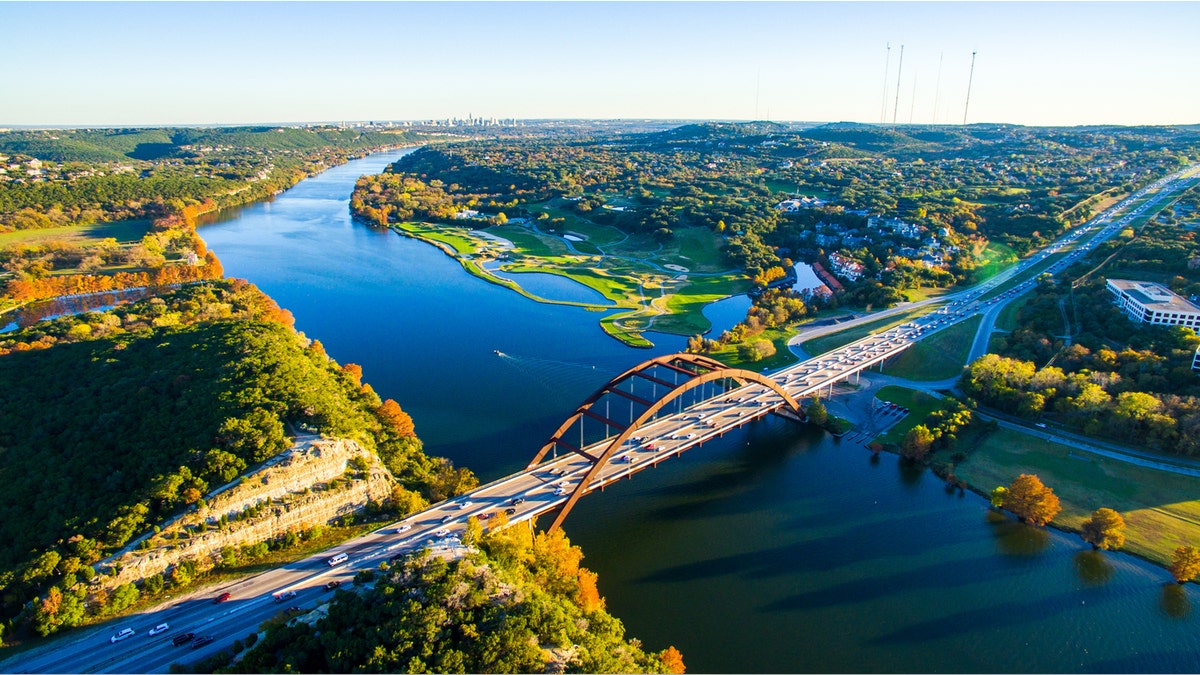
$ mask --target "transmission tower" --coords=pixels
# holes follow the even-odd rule
[[[967,121],[967,114],[969,107],[970,94],[973,80],[973,72],[976,54],[977,52],[973,50],[972,55],[966,99],[964,106],[963,126]]]
[[[931,124],[936,124],[936,120],[940,93],[940,81],[944,52],[939,54],[939,64],[935,88],[935,96],[932,120]]]
[[[890,41],[887,44],[887,55],[885,61],[885,70],[883,84],[883,94],[881,104],[881,113],[880,124],[885,123],[886,119],[887,80],[888,73],[890,65]]]
[[[904,50],[904,46],[902,43],[900,50],[897,79],[897,84],[894,107],[892,124],[895,125],[898,111],[898,103],[900,91],[900,85],[902,70]]]

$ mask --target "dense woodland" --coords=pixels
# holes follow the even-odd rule
[[[408,133],[316,128],[245,127],[204,129],[145,129],[14,131],[0,133],[0,154],[5,156],[6,173],[0,181],[0,231],[86,224],[132,218],[153,218],[181,211],[185,206],[209,201],[216,207],[257,201],[295,184],[305,176],[364,152],[413,142]]]
[[[358,592],[339,591],[326,616],[311,624],[297,621],[275,625],[228,672],[277,672],[340,673],[351,672],[508,673],[571,672],[594,673],[684,673],[683,657],[672,647],[658,653],[647,652],[637,639],[626,639],[622,622],[608,614],[596,587],[596,575],[580,565],[582,550],[569,544],[562,532],[532,535],[530,528],[519,526],[480,537],[478,526],[465,539],[478,547],[464,558],[448,560],[422,553],[409,556],[376,576],[372,587]]]
[[[1013,414],[1034,418],[1045,416],[1092,435],[1122,440],[1187,455],[1200,454],[1200,377],[1190,368],[1200,339],[1191,329],[1134,323],[1119,311],[1105,285],[1106,277],[1159,281],[1186,297],[1200,292],[1200,251],[1195,232],[1197,189],[1193,187],[1176,206],[1136,232],[1129,228],[1096,250],[1088,260],[1070,268],[1056,280],[1045,277],[1017,314],[1018,327],[1000,341],[996,352],[973,363],[963,377],[963,389],[982,402]]]
[[[173,292],[108,311],[61,318],[0,336],[0,431],[5,489],[0,496],[0,606],[4,618],[35,619],[24,603],[54,587],[59,597],[87,598],[92,564],[249,468],[291,446],[292,428],[303,423],[332,436],[354,438],[376,451],[403,486],[429,500],[439,500],[475,485],[473,475],[423,454],[410,418],[392,401],[382,401],[361,379],[361,369],[331,362],[317,341],[309,343],[291,329],[291,316],[253,286],[236,280],[188,285]]]

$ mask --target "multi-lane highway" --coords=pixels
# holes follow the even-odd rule
[[[331,598],[333,582],[347,586],[358,571],[374,568],[387,559],[427,547],[442,555],[456,554],[468,517],[475,516],[487,525],[503,518],[512,523],[523,522],[562,506],[592,465],[586,457],[572,453],[521,471],[317,555],[235,582],[217,585],[139,614],[75,632],[0,665],[5,672],[165,672],[171,663],[197,661],[258,630],[260,623],[282,612],[311,610]],[[836,382],[895,356],[928,335],[1015,298],[1033,287],[1035,273],[1059,271],[1182,188],[1192,184],[1200,167],[1194,167],[1155,182],[997,277],[973,288],[940,298],[941,306],[926,315],[774,373],[770,376],[794,398],[818,395]],[[783,403],[778,394],[762,384],[748,384],[642,426],[613,456],[588,487],[592,490],[617,481],[777,409]],[[114,643],[110,638],[126,627],[135,635]],[[165,622],[170,628],[151,637],[149,630]],[[194,638],[212,636],[213,640],[198,646]],[[329,563],[338,554],[345,554],[345,562]]]

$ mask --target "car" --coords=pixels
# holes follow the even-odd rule
[[[654,443],[653,442],[646,444],[643,448],[644,450],[649,451],[653,451],[657,450],[658,446]]]
[[[1039,423],[1034,423],[1036,427],[1044,429],[1048,427],[1045,423]]]
[[[404,533],[412,529],[413,526],[410,524],[404,524],[396,528],[395,533],[400,534]]]
[[[209,635],[195,638],[192,643],[191,648],[196,649],[211,643],[215,640],[215,636]]]
[[[226,592],[216,596],[213,600],[213,604],[217,604],[225,602],[231,599],[232,597],[231,593]]]
[[[697,435],[694,433],[689,433],[684,437],[687,439],[692,439],[696,438]]]
[[[338,587],[343,583],[339,580],[329,581],[325,586],[325,589],[328,590],[336,589]]]
[[[130,638],[136,633],[132,628],[124,628],[110,638],[110,643],[114,643]]]
[[[166,631],[170,629],[170,624],[165,622],[160,624],[149,630],[148,635],[152,636],[157,635]]]
[[[623,455],[616,461],[624,463],[630,463],[634,461],[633,457],[629,455]]]
[[[463,510],[467,509],[473,505],[473,502],[469,501],[465,501],[458,506],[458,509]]]
[[[491,518],[493,514],[489,512],[485,512],[477,515],[477,520],[487,520]]]
[[[436,538],[443,538],[449,536],[451,533],[449,529],[444,528],[435,532],[433,536]]]
[[[446,524],[452,522],[456,520],[456,516],[451,514],[446,516],[442,518],[441,523]]]
[[[179,646],[191,641],[195,637],[195,633],[189,632],[175,636],[172,640],[172,644],[175,646]]]
[[[513,507],[509,507],[504,510],[505,514],[509,515],[513,515],[515,514],[517,510]]]
[[[345,553],[340,553],[331,557],[326,560],[326,564],[331,567],[339,565],[348,561],[348,555]]]
[[[274,596],[274,601],[277,603],[282,603],[288,599],[296,597],[297,593],[295,590],[290,590],[278,594]]]
[[[525,502],[525,499],[521,497],[514,497],[510,502],[510,504],[514,505],[519,505]]]
[[[569,493],[567,489],[560,487],[555,490],[554,493],[557,496],[563,496]]]

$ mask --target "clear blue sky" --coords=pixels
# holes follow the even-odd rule
[[[410,119],[479,116],[534,118],[697,118],[875,122],[879,121],[961,123],[972,50],[978,50],[968,121],[1039,125],[1200,123],[1200,3],[1041,2],[601,3],[18,3],[0,2],[7,65],[0,77],[0,125],[131,125]],[[886,44],[892,45],[884,100]],[[903,70],[898,74],[900,45],[904,45]]]

